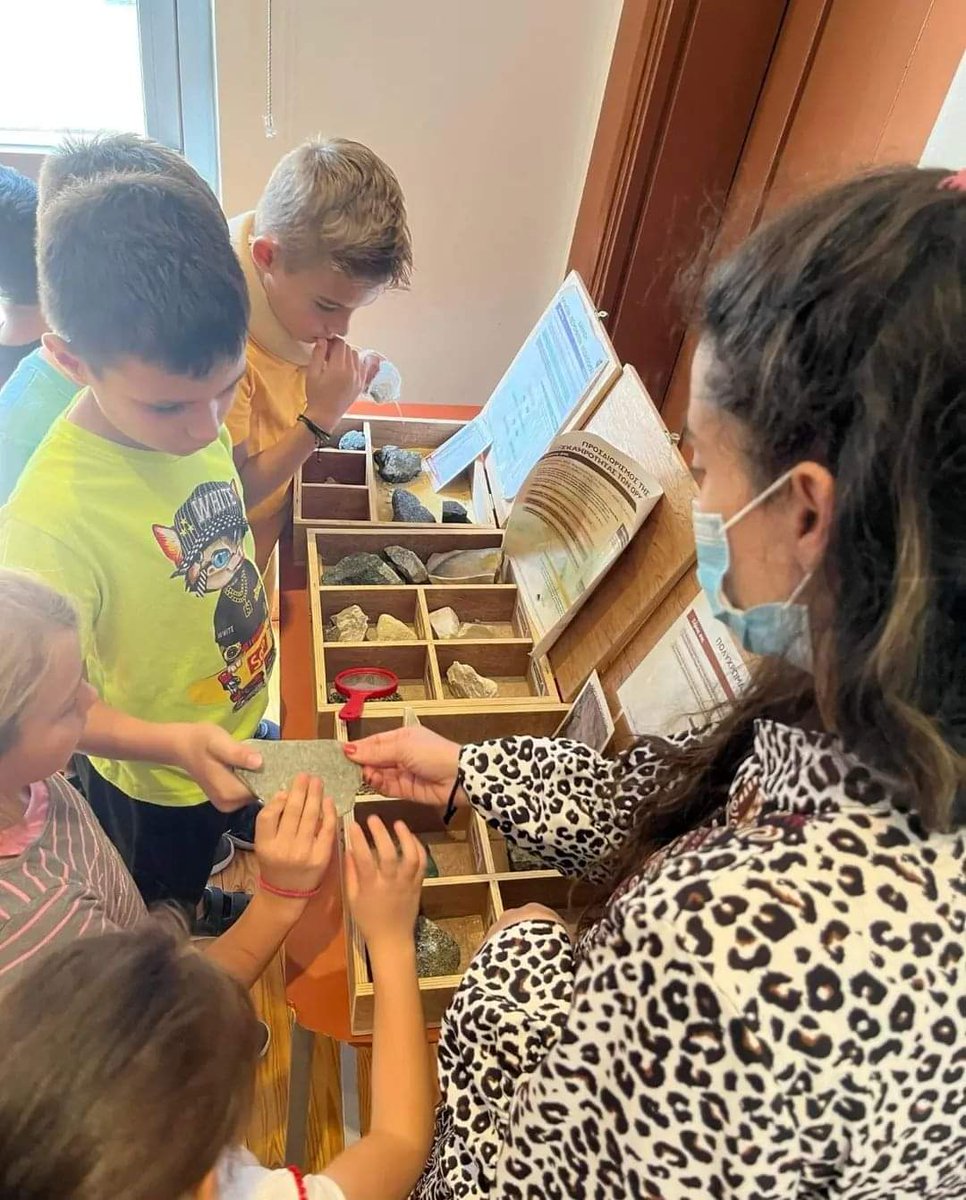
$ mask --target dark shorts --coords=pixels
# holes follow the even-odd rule
[[[101,776],[86,757],[77,755],[73,763],[83,792],[102,827],[121,855],[146,903],[150,906],[161,901],[175,901],[192,916],[209,878],[220,838],[227,828],[229,815],[221,812],[208,802],[190,806],[163,806],[131,798]]]

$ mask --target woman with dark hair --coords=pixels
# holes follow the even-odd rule
[[[575,944],[554,913],[533,905],[504,919],[472,962],[445,1021],[438,1052],[443,1099],[421,1196],[580,1198],[952,1197],[966,1194],[966,887],[963,832],[966,778],[966,176],[904,168],[847,182],[809,200],[758,231],[713,273],[704,293],[687,426],[700,490],[695,513],[699,577],[716,613],[762,661],[751,687],[699,735],[643,739],[614,762],[572,742],[519,737],[460,748],[420,728],[379,735],[346,748],[378,790],[435,804],[471,804],[508,840],[568,874],[600,884],[600,904]]]

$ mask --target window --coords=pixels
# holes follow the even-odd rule
[[[65,133],[90,133],[101,129],[145,133],[184,153],[213,187],[218,183],[213,51],[210,0],[16,0],[3,4],[5,56],[0,78],[0,149],[16,152],[41,151],[57,143]]]

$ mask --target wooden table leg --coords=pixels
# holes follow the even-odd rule
[[[286,1164],[304,1168],[306,1143],[312,1076],[312,1069],[316,1034],[294,1021],[292,1029],[289,1090],[285,1155]]]

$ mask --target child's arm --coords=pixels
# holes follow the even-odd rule
[[[302,773],[293,782],[287,794],[281,791],[258,815],[255,828],[255,853],[261,882],[278,891],[311,893],[319,887],[330,862],[337,824],[333,800],[323,796],[323,783]],[[309,898],[284,897],[268,891],[260,886],[237,922],[218,938],[203,944],[203,950],[246,987],[251,987],[261,975],[306,907]]]
[[[373,844],[371,849],[359,825],[350,827],[350,847],[346,857],[347,893],[353,916],[367,942],[375,990],[372,1077],[372,1110],[370,1130],[360,1141],[335,1159],[325,1174],[340,1186],[347,1200],[404,1200],[423,1169],[431,1144],[435,1090],[417,981],[414,935],[426,858],[423,846],[401,822],[395,826],[399,852],[378,817],[368,822]]]
[[[358,353],[342,339],[334,338],[316,345],[306,371],[305,387],[306,399],[305,416],[324,431],[331,432],[367,385],[367,373],[371,373],[360,360]],[[276,444],[248,458],[243,446],[236,447],[235,459],[244,490],[246,507],[250,510],[278,489],[288,484],[316,447],[315,437],[304,422],[296,420],[294,426],[283,435]]]
[[[98,699],[89,710],[78,748],[82,753],[110,759],[149,762],[179,767],[192,777],[215,807],[223,811],[232,811],[253,802],[251,792],[234,773],[234,767],[257,769],[261,766],[261,757],[234,739],[227,731],[208,723],[164,723],[150,722],[128,715]]]

